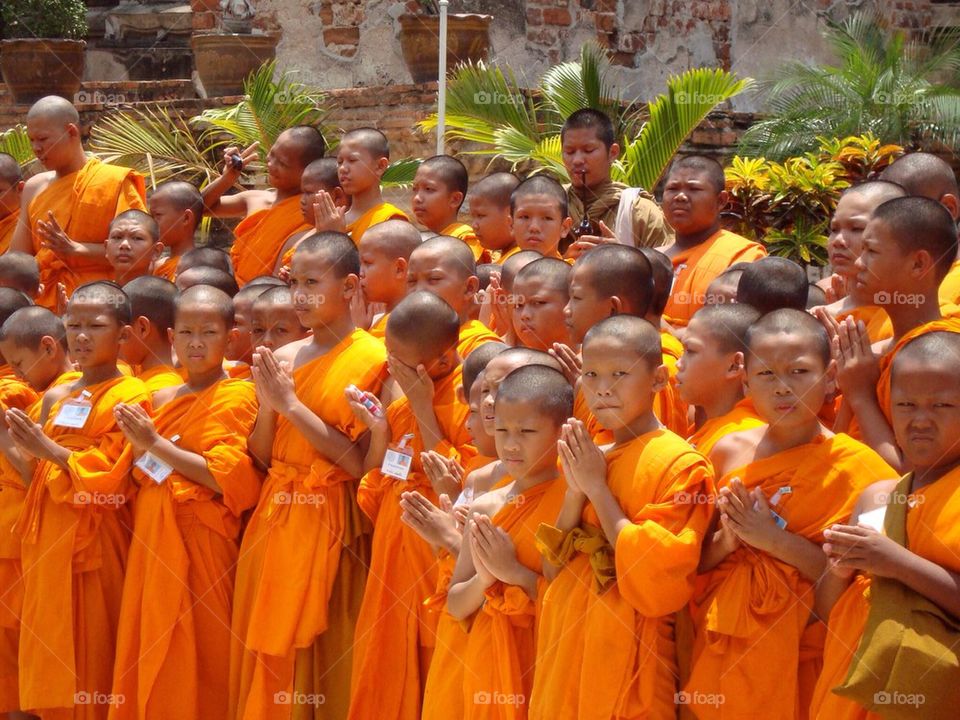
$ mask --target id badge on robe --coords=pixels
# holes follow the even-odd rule
[[[79,398],[67,400],[61,406],[53,422],[55,426],[72,428],[77,429],[83,428],[92,410],[92,405],[89,399],[92,394],[85,390],[81,394]]]
[[[407,444],[414,437],[411,433],[403,436],[398,444],[389,446],[386,452],[381,468],[383,474],[405,482],[411,470],[413,455],[413,449]]]
[[[775,508],[779,503],[783,496],[792,494],[792,487],[788,486],[784,486],[777,490],[771,498],[769,502],[771,509],[770,512],[777,526],[781,529],[785,529],[788,521],[771,508]],[[755,502],[754,509],[758,509],[759,505]]]
[[[151,453],[147,452],[136,460],[134,464],[147,475],[158,484],[162,484],[173,471],[171,466]],[[179,434],[170,438],[171,442],[175,442],[179,438]]]
[[[880,533],[884,533],[884,524],[887,507],[884,505],[867,512],[861,514],[858,519],[858,524],[864,524],[870,527]]]

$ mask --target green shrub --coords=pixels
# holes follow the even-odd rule
[[[86,6],[83,0],[2,0],[2,34],[5,39],[49,38],[62,39],[82,39],[87,33]]]

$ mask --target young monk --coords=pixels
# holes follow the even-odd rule
[[[476,265],[469,247],[461,240],[444,236],[437,236],[422,243],[411,252],[407,268],[407,283],[408,291],[424,290],[435,294],[440,297],[456,311],[461,320],[461,327],[457,350],[460,357],[465,358],[481,343],[499,340],[498,336],[478,320],[471,317],[479,285],[476,275]]]
[[[491,261],[500,264],[520,250],[514,240],[511,224],[510,197],[521,181],[514,174],[506,172],[497,172],[486,175],[471,188],[469,198],[469,214],[480,245],[490,254]]]
[[[451,615],[462,620],[473,619],[464,656],[463,689],[465,718],[501,717],[502,710],[489,700],[511,703],[522,716],[534,681],[535,640],[534,629],[538,592],[543,582],[541,560],[534,536],[542,522],[553,522],[564,503],[567,483],[559,479],[557,442],[573,408],[573,389],[561,372],[534,365],[516,370],[501,383],[496,399],[497,453],[509,475],[499,487],[486,493],[470,506],[470,515],[446,602]]]
[[[838,297],[826,306],[825,310],[838,320],[850,316],[865,323],[871,342],[878,342],[892,337],[893,330],[884,308],[875,304],[872,297],[866,296],[856,278],[857,274],[856,262],[862,251],[862,236],[871,214],[877,207],[888,200],[907,195],[899,185],[881,180],[874,180],[849,188],[842,193],[831,220],[827,246],[828,256],[833,273],[829,278],[820,282],[822,287]]]
[[[569,216],[567,196],[559,182],[546,175],[539,174],[530,177],[520,183],[511,195],[511,227],[516,245],[522,250],[534,250],[546,257],[561,259],[561,254],[559,248],[561,241],[572,225],[572,220]]]
[[[435,591],[437,579],[437,560],[431,547],[401,520],[400,493],[416,490],[436,505],[442,492],[450,496],[460,490],[456,483],[433,488],[423,470],[419,454],[430,449],[464,463],[475,454],[465,427],[468,407],[456,396],[461,374],[457,346],[460,324],[458,314],[440,297],[430,292],[413,292],[397,305],[387,322],[386,343],[390,373],[404,394],[376,416],[355,400],[350,403],[356,415],[372,431],[357,501],[374,526],[370,571],[356,628],[349,718],[356,720],[368,718],[420,718],[422,693],[433,641],[423,638],[419,628],[423,601]],[[462,241],[452,240],[461,244],[472,262],[472,254]]]
[[[163,245],[160,241],[158,225],[148,213],[140,210],[128,210],[117,216],[110,224],[105,246],[106,257],[113,271],[113,280],[121,286],[138,277],[152,275],[153,268],[163,249]]]
[[[133,493],[129,478],[131,455],[112,413],[118,403],[150,405],[146,388],[139,379],[122,375],[117,367],[119,346],[127,339],[131,317],[130,305],[119,286],[102,281],[81,285],[71,296],[64,320],[70,353],[82,372],[80,379],[47,390],[38,420],[15,408],[5,412],[10,436],[24,458],[35,457],[24,506],[15,528],[21,539],[24,586],[22,625],[32,632],[20,634],[20,705],[34,713],[106,718],[108,706],[104,702],[85,704],[86,699],[109,696],[131,515],[127,502]]]
[[[237,332],[230,335],[225,353],[226,360],[244,368],[248,371],[251,364],[254,347],[252,337],[252,311],[254,301],[269,288],[264,285],[254,283],[246,285],[233,296],[234,328]]]
[[[19,165],[11,155],[4,153],[0,153],[0,254],[8,252],[13,235],[18,223],[21,204],[21,197],[24,186],[21,169]]]
[[[15,712],[20,708],[18,680],[18,651],[23,593],[20,540],[13,530],[28,492],[22,474],[26,465],[12,441],[5,424],[0,431],[0,520],[0,638],[0,713],[10,713],[10,719],[22,717]],[[3,410],[19,406],[33,419],[38,419],[41,402],[38,395],[54,383],[76,378],[68,359],[64,326],[61,319],[45,308],[28,306],[14,312],[0,328],[0,351],[16,375],[24,384],[18,389],[8,380],[3,381]]]
[[[223,370],[223,353],[233,326],[231,299],[219,290],[199,285],[178,296],[171,338],[186,373],[186,382],[155,392],[153,417],[137,405],[119,404],[113,409],[118,425],[132,447],[138,463],[133,475],[139,486],[134,516],[133,537],[126,569],[112,693],[125,699],[111,710],[111,718],[227,718],[231,603],[233,592],[233,573],[238,555],[241,513],[256,503],[260,481],[246,447],[257,413],[256,391],[251,383],[227,377]]]
[[[266,288],[253,302],[251,316],[250,336],[254,348],[264,347],[273,352],[284,346],[307,337],[309,331],[301,325],[298,313],[293,304],[293,296],[289,287],[283,286]]]
[[[168,256],[156,263],[153,270],[154,274],[173,282],[176,276],[179,264],[185,254],[195,248],[194,242],[196,230],[202,220],[204,208],[203,197],[194,185],[183,181],[170,180],[161,184],[150,195],[148,202],[150,214],[158,225],[159,238],[168,252]]]
[[[423,161],[418,167],[412,186],[412,208],[418,222],[429,230],[439,235],[455,237],[465,242],[472,249],[476,263],[486,263],[491,261],[491,256],[480,243],[472,227],[458,221],[459,212],[467,193],[468,183],[468,173],[462,162],[448,155],[437,155]]]
[[[848,523],[834,525],[824,531],[828,571],[818,588],[818,611],[829,619],[823,669],[809,710],[812,718],[847,720],[892,716],[942,718],[954,717],[959,699],[955,664],[960,568],[956,553],[957,507],[960,459],[960,387],[956,382],[956,359],[960,354],[960,334],[934,331],[907,343],[894,359],[892,370],[892,418],[897,441],[912,470],[898,481],[892,479],[873,484],[861,493]],[[910,663],[899,661],[908,652]]]
[[[69,101],[57,96],[47,96],[33,104],[27,116],[27,132],[36,154],[47,171],[31,177],[24,185],[20,217],[9,248],[37,256],[43,291],[37,303],[52,309],[58,305],[58,284],[63,284],[67,297],[81,283],[113,276],[105,257],[104,241],[114,217],[129,209],[145,210],[145,188],[142,176],[129,169],[106,164],[95,158],[88,159],[82,147],[79,114]]]
[[[33,301],[35,301],[40,292],[40,272],[35,258],[27,253],[13,251],[9,251],[0,255],[0,287],[5,287],[17,290],[21,292]]]
[[[181,292],[196,285],[207,285],[217,288],[232,297],[236,295],[239,290],[237,283],[233,276],[228,273],[214,267],[206,266],[197,266],[178,272],[175,285]]]
[[[766,257],[753,262],[744,269],[739,280],[737,292],[737,303],[748,304],[758,310],[761,315],[780,309],[806,310],[809,281],[803,268],[791,260],[780,257]]]
[[[322,701],[324,711],[341,718],[346,711],[354,624],[365,577],[365,536],[354,496],[354,479],[362,475],[363,443],[357,444],[365,430],[354,416],[344,392],[351,384],[363,392],[380,393],[387,358],[383,344],[352,325],[348,304],[358,285],[359,260],[356,248],[345,234],[326,232],[304,240],[294,252],[290,285],[300,322],[313,333],[274,352],[264,348],[257,351],[252,369],[259,401],[258,419],[248,442],[251,454],[268,473],[242,542],[234,598],[230,676],[230,717],[254,719],[291,718],[291,714],[314,710]]]
[[[300,241],[311,235],[327,230],[343,230],[343,217],[348,206],[348,199],[340,185],[337,173],[337,163],[335,158],[321,158],[310,163],[305,167],[300,179],[300,209],[303,220],[310,227],[290,235],[286,240],[280,250],[274,274],[288,273],[294,250]]]
[[[211,267],[231,275],[233,271],[230,255],[222,250],[211,247],[197,247],[184,253],[177,267],[175,278],[184,272],[196,267]]]
[[[530,250],[526,251],[520,250],[502,262],[499,274],[493,274],[487,289],[484,293],[479,318],[506,341],[510,345],[516,344],[516,334],[513,325],[513,319],[516,296],[513,291],[513,286],[516,276],[523,267],[543,257],[539,252]]]
[[[412,224],[404,220],[388,220],[371,227],[359,242],[360,266],[360,285],[362,293],[358,293],[352,306],[355,322],[361,315],[365,323],[369,315],[369,332],[375,337],[383,339],[389,313],[407,293],[408,262],[411,254],[422,242],[420,234]],[[374,321],[372,305],[384,305],[384,312]]]
[[[688,156],[675,161],[666,175],[663,198],[663,209],[665,217],[676,233],[676,242],[664,250],[673,263],[675,278],[671,298],[665,310],[666,320],[675,327],[685,327],[694,312],[704,304],[708,286],[725,269],[737,262],[751,262],[767,255],[762,245],[722,229],[720,225],[720,211],[728,200],[723,169],[717,161],[704,156]]]
[[[392,204],[383,201],[379,182],[389,163],[389,145],[385,134],[373,128],[365,127],[352,130],[343,135],[337,150],[337,161],[340,184],[350,201],[349,210],[344,214],[345,229],[355,244],[359,243],[366,230],[373,225],[391,219],[410,220],[401,210]]]
[[[725,436],[715,444],[709,455],[719,477],[718,509],[704,545],[697,590],[690,606],[696,635],[689,679],[684,690],[698,718],[747,717],[761,709],[765,718],[796,718],[809,701],[817,672],[824,628],[811,619],[815,586],[826,568],[821,546],[823,528],[848,518],[858,491],[872,483],[896,474],[873,450],[845,435],[834,435],[820,424],[817,414],[835,379],[828,335],[818,321],[804,311],[785,309],[768,313],[750,327],[746,338],[745,387],[764,425]]]
[[[944,329],[960,329],[960,320],[942,318],[937,296],[939,285],[947,273],[957,250],[957,234],[953,218],[940,203],[926,198],[904,197],[889,200],[875,209],[863,233],[863,251],[856,262],[858,283],[863,293],[885,308],[893,327],[893,339],[871,347],[865,327],[848,317],[839,325],[823,312],[818,315],[826,324],[838,349],[839,385],[853,418],[851,429],[895,468],[902,468],[902,460],[889,423],[889,369],[898,348],[918,334]]]
[[[212,217],[239,217],[243,219],[234,230],[235,240],[231,250],[235,277],[242,288],[252,277],[273,272],[284,241],[294,233],[309,229],[310,225],[304,221],[299,206],[301,176],[305,167],[315,160],[322,158],[327,147],[318,128],[300,125],[283,131],[266,154],[266,166],[270,188],[265,190],[246,190],[230,195],[224,194],[237,183],[245,167],[257,158],[257,143],[243,149],[231,145],[224,152],[224,167],[220,177],[202,191],[205,207]]]
[[[593,414],[613,434],[614,444],[604,452],[594,444],[582,422],[571,419],[562,430],[559,450],[567,491],[554,527],[543,525],[537,535],[544,553],[546,577],[553,577],[543,597],[538,624],[536,668],[529,717],[539,719],[551,718],[674,717],[677,670],[671,616],[689,600],[701,541],[709,520],[709,503],[678,502],[680,495],[710,498],[713,478],[709,464],[676,435],[662,428],[652,412],[653,396],[667,381],[657,329],[640,317],[619,316],[603,320],[589,331],[583,342],[583,388]],[[598,666],[617,668],[617,672],[596,673]]]
[[[748,304],[706,306],[695,313],[687,327],[683,341],[683,353],[677,363],[677,385],[681,398],[695,409],[694,422],[687,441],[701,453],[708,454],[719,439],[725,435],[763,424],[750,400],[744,398],[743,371],[747,351],[745,343],[748,330],[760,317],[759,312]]]
[[[571,269],[568,263],[554,258],[540,258],[522,268],[514,280],[512,293],[516,301],[513,306],[513,326],[518,343],[523,346],[545,351],[553,348],[554,344],[570,345],[571,341],[565,323],[564,309],[569,301],[569,282]]]
[[[130,302],[132,318],[128,340],[121,348],[120,357],[134,369],[134,374],[142,380],[151,395],[162,388],[181,385],[184,380],[174,366],[170,335],[174,322],[174,311],[178,291],[172,282],[153,276],[142,276],[124,285],[123,289]]]
[[[704,305],[730,304],[737,302],[737,293],[739,282],[744,270],[750,263],[742,262],[733,264],[714,279],[707,287]]]
[[[572,227],[577,228],[585,214],[596,232],[576,239],[568,256],[576,257],[585,250],[605,242],[619,242],[637,247],[657,247],[667,245],[673,241],[673,232],[651,194],[639,188],[630,193],[629,204],[621,202],[621,197],[628,188],[625,184],[611,181],[611,169],[621,150],[616,140],[612,122],[606,114],[596,109],[584,108],[573,113],[566,119],[561,130],[561,141],[563,162],[571,181],[567,191]],[[614,236],[619,224],[625,232],[622,238]]]

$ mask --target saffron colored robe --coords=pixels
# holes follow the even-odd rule
[[[471,249],[474,255],[474,259],[478,264],[491,262],[491,253],[481,245],[478,237],[472,227],[468,224],[457,222],[453,222],[439,232],[439,235],[455,237],[464,241]]]
[[[656,394],[653,407],[655,415],[666,428],[681,436],[685,436],[689,427],[689,407],[681,398],[676,382],[676,365],[683,351],[681,342],[667,331],[661,331],[662,361],[668,371],[668,382],[666,387]]]
[[[420,463],[420,452],[432,449],[447,457],[455,457],[463,464],[476,454],[465,426],[469,407],[457,399],[456,387],[462,383],[460,367],[435,383],[433,408],[445,438],[434,448],[424,448],[414,414],[406,398],[402,396],[388,407],[387,416],[394,444],[407,434],[413,434],[411,470],[406,481],[395,480],[375,468],[362,477],[357,502],[374,525],[370,571],[356,628],[349,719],[354,720],[420,720],[421,699],[436,629],[428,619],[435,620],[435,614],[427,614],[422,602],[433,594],[437,586],[438,564],[432,548],[401,520],[400,496],[403,492],[417,490],[436,505],[438,498]]]
[[[181,256],[171,256],[158,261],[153,268],[153,275],[169,280],[171,282],[175,281],[177,270]]]
[[[11,240],[19,220],[19,209],[0,219],[0,254],[7,252],[9,249]]]
[[[479,320],[471,319],[462,324],[460,330],[457,348],[458,354],[461,360],[465,359],[471,352],[479,346],[487,342],[501,342],[501,338],[498,336]]]
[[[300,207],[300,194],[274,203],[270,208],[264,208],[245,217],[236,227],[234,231],[235,239],[230,251],[237,283],[241,288],[256,276],[272,274],[280,251],[285,241],[291,234],[309,229],[310,225],[304,222]]]
[[[132,452],[114,418],[113,409],[118,403],[139,404],[149,410],[149,398],[141,380],[124,376],[86,387],[92,409],[81,430],[53,424],[64,401],[81,397],[77,390],[51,407],[44,423],[44,432],[60,445],[72,449],[67,471],[44,459],[38,462],[15,530],[21,537],[24,590],[21,623],[32,631],[21,634],[19,650],[21,707],[45,718],[106,719],[111,685],[125,564],[130,540],[132,485],[130,475]]]
[[[168,401],[155,414],[155,427],[162,438],[180,437],[174,442],[187,451],[202,455],[222,494],[188,479],[175,471],[160,484],[136,468],[133,475],[140,488],[135,502],[133,534],[125,577],[112,693],[125,701],[111,708],[110,720],[151,720],[159,717],[186,720],[227,719],[231,611],[234,571],[238,557],[241,513],[256,504],[261,482],[245,446],[258,412],[253,384],[227,378],[198,393],[185,394]]]
[[[184,377],[178,370],[170,366],[160,365],[145,371],[141,371],[136,375],[145,385],[148,391],[151,395],[159,390],[168,387],[178,386],[184,384]]]
[[[409,217],[399,208],[387,202],[382,202],[368,210],[355,220],[347,225],[346,231],[350,236],[357,247],[363,234],[371,226],[393,219],[397,219],[409,221]]]
[[[335,660],[349,655],[351,628],[331,628],[331,601],[338,580],[364,563],[364,531],[355,505],[355,480],[330,459],[319,453],[289,420],[278,417],[270,467],[242,541],[235,586],[230,667],[230,712],[233,719],[266,720],[292,717],[296,699],[309,706],[318,695],[325,695],[327,707],[336,702],[333,691],[318,683],[311,671],[316,645],[331,629],[346,636],[345,644],[339,649],[323,646]],[[343,394],[349,384],[377,395],[385,375],[386,352],[383,344],[357,329],[327,353],[293,370],[298,397],[324,422],[356,441],[364,431]],[[359,604],[359,595],[347,614],[347,622]]]
[[[701,243],[683,251],[672,258],[674,269],[674,281],[670,299],[665,307],[664,316],[673,327],[683,327],[687,325],[692,315],[704,305],[708,285],[728,267],[738,262],[751,262],[766,256],[767,252],[762,245],[722,229]]]
[[[675,718],[676,662],[672,616],[690,600],[703,537],[712,512],[713,474],[708,462],[675,434],[660,428],[607,451],[607,483],[631,524],[621,531],[613,548],[607,543],[594,507],[585,505],[580,526],[564,536],[555,528],[543,526],[537,536],[548,560],[564,565],[543,596],[538,625],[536,671],[528,716],[535,720],[610,720],[614,718]]]
[[[806,632],[817,634],[816,625],[808,625],[813,607],[813,584],[796,568],[744,544],[711,570],[700,576],[690,610],[695,630],[690,677],[684,689],[699,720],[757,718],[793,720],[801,716],[801,696],[809,697],[813,687],[801,688],[798,679],[801,673],[800,645]],[[756,461],[726,474],[717,485],[722,487],[738,476],[748,490],[759,486],[769,500],[780,488],[791,487],[792,493],[783,495],[774,509],[787,523],[786,530],[821,545],[823,529],[847,520],[859,493],[871,484],[898,474],[870,448],[841,433],[828,438],[821,436],[813,441]],[[719,702],[700,702],[705,698],[724,698]],[[818,667],[817,652],[810,653],[812,662]]]
[[[737,403],[731,411],[721,416],[708,420],[688,438],[688,443],[707,457],[717,442],[727,435],[732,433],[746,430],[766,424],[757,414],[751,398],[745,398]]]
[[[862,306],[845,313],[840,313],[836,316],[838,321],[850,316],[864,323],[871,343],[875,343],[893,337],[893,327],[888,315],[883,308],[876,306]]]
[[[960,259],[954,261],[947,275],[941,283],[939,288],[938,297],[941,307],[949,305],[960,305]]]
[[[107,238],[111,221],[119,214],[131,208],[146,211],[144,179],[132,169],[106,164],[93,157],[77,172],[53,180],[43,191],[32,199],[27,210],[32,235],[33,251],[40,269],[40,279],[44,290],[35,303],[57,311],[57,283],[64,283],[68,298],[79,285],[96,280],[112,279],[114,271],[104,256],[94,259],[72,255],[62,256],[40,246],[41,240],[37,232],[38,220],[48,220],[48,212],[52,212],[60,226],[72,240],[82,243],[99,244]]]

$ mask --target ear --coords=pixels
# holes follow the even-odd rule
[[[77,124],[72,123],[68,123],[66,127],[68,135],[75,138],[81,138],[81,133],[80,129]]]
[[[150,333],[152,325],[150,320],[144,316],[138,316],[133,321],[131,325],[127,326],[132,331],[132,336],[141,338],[146,338]]]
[[[624,313],[624,305],[621,299],[617,296],[612,296],[609,300],[611,307],[610,317],[611,316],[619,315]]]
[[[359,279],[357,275],[350,273],[343,280],[342,289],[343,287],[343,297],[348,300],[352,298],[359,289]]]
[[[408,260],[405,258],[400,257],[395,260],[394,269],[396,279],[402,279],[405,283],[407,274]]]
[[[722,190],[717,196],[717,208],[721,209],[725,208],[729,203],[730,198],[729,194],[726,190]]]
[[[165,247],[161,241],[159,241],[154,244],[154,249],[153,261],[159,260],[162,254]]]
[[[131,338],[133,332],[130,325],[122,325],[120,333],[118,339],[118,344],[124,344],[128,342]]]
[[[619,157],[621,149],[618,143],[614,142],[610,147],[608,154],[608,161],[611,163]]]
[[[561,222],[561,236],[568,234],[571,229],[573,225],[573,221],[572,217],[568,216]]]
[[[174,330],[173,328],[168,328],[167,331],[167,335],[168,343],[172,346],[174,342],[175,335]]]
[[[451,208],[456,210],[462,205],[464,198],[464,193],[459,191],[455,191],[449,195],[449,204]]]
[[[934,258],[929,251],[921,249],[914,252],[910,268],[918,278],[923,278],[929,275],[934,276],[936,271]]]
[[[654,369],[654,380],[652,389],[653,393],[658,393],[666,388],[669,380],[669,372],[666,366],[661,364]]]
[[[465,291],[465,295],[470,296],[474,296],[479,290],[479,279],[476,275],[472,275],[466,280]]]
[[[824,376],[827,382],[827,393],[828,397],[832,397],[838,390],[837,377],[837,362],[832,358],[827,365]]]
[[[960,219],[960,197],[953,194],[948,193],[941,196],[939,202],[948,210],[955,221]]]
[[[468,402],[465,394],[463,384],[456,386],[456,397],[459,402],[465,405],[469,403]]]
[[[376,174],[380,177],[383,175],[390,163],[389,159],[385,157],[380,157],[377,161],[375,169]]]
[[[48,335],[41,336],[39,347],[40,352],[47,357],[55,357],[57,353],[57,347],[58,343],[56,339]]]
[[[22,192],[25,184],[25,181],[20,180],[14,187],[15,194],[19,196]]]
[[[744,352],[736,352],[733,356],[730,364],[726,372],[726,377],[731,379],[736,378],[742,378],[744,371]]]

